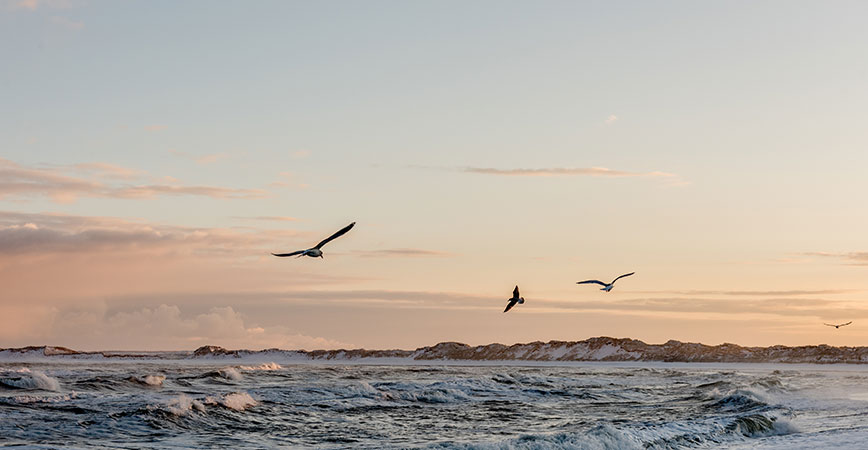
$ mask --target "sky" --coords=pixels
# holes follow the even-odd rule
[[[864,27],[868,4],[859,1],[587,2],[448,1],[400,2],[1,0],[0,16],[0,347],[60,345],[82,350],[187,350],[206,345],[253,349],[412,348],[448,341],[478,344],[584,339],[596,336],[750,345],[864,345],[868,337],[868,175],[868,28]],[[325,247],[324,259],[275,258],[269,254],[307,248],[354,220],[354,230]],[[607,280],[634,270],[609,293],[575,282],[590,278]],[[516,283],[527,301],[505,315],[502,311]],[[836,330],[822,324],[852,321],[853,325]]]

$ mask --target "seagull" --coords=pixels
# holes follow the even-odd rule
[[[322,258],[323,253],[321,249],[324,245],[348,232],[355,225],[355,221],[317,244],[315,247],[305,250],[301,250],[289,253],[278,254],[272,253],[273,256],[282,257],[294,256],[301,257],[301,256],[318,257]]]
[[[518,304],[522,304],[526,301],[524,298],[519,296],[519,287],[516,285],[514,289],[512,298],[510,298],[508,303],[503,313],[505,313],[518,303]]]
[[[632,275],[636,272],[630,272],[632,273],[625,274],[618,277],[610,283],[608,284],[598,280],[587,280],[576,283],[579,284],[590,284],[592,283],[601,285],[603,288],[599,289],[607,292],[611,291],[614,286],[614,284],[618,279]]]
[[[849,322],[841,324],[825,324],[824,322],[824,325],[834,327],[837,329],[841,328],[840,327],[848,325],[852,323],[852,321]]]

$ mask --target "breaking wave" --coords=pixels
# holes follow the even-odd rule
[[[158,387],[162,386],[167,376],[161,375],[147,375],[141,378],[137,377],[130,377],[129,381],[145,386],[154,387]]]
[[[252,406],[258,405],[257,403],[247,392],[234,392],[218,397],[207,397],[204,403],[211,405],[219,405],[237,411],[242,411]]]
[[[241,381],[242,377],[241,373],[236,368],[232,367],[229,367],[218,370],[219,375],[228,380],[237,381]]]
[[[8,388],[56,391],[60,391],[60,385],[57,379],[47,375],[43,372],[26,368],[11,370],[2,370],[0,373],[0,384]]]
[[[204,412],[205,410],[203,403],[184,394],[180,394],[179,396],[170,400],[166,406],[166,410],[176,416],[182,416],[194,411]]]

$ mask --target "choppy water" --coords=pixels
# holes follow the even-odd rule
[[[826,446],[868,448],[868,368],[853,367],[720,365],[716,367],[659,364],[651,368],[610,364],[580,364],[564,367],[299,365],[161,362],[148,363],[0,363],[0,446],[91,448],[493,448],[814,448]]]

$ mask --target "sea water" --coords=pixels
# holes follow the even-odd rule
[[[0,362],[0,446],[22,448],[383,448],[490,449],[797,448],[868,448],[868,367],[852,365],[794,365],[619,363],[526,364],[510,363],[427,365],[296,364],[268,362],[198,361],[154,361],[144,362],[90,361],[58,362]]]

